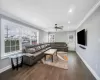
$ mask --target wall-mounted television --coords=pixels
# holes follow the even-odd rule
[[[87,44],[87,31],[84,29],[80,31],[77,33],[77,42],[78,44],[86,46]]]

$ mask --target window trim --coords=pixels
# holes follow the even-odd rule
[[[9,54],[11,52],[15,52],[20,50],[21,45],[20,44],[20,39],[14,39],[19,41],[19,45],[16,45],[16,43],[15,41],[15,45],[11,46],[11,40],[15,40],[13,39],[8,39],[6,40],[10,40],[10,46],[5,46],[5,47],[10,47],[10,52],[4,52],[6,53],[4,54]],[[14,49],[16,50],[15,51],[11,51],[11,47],[17,47],[15,46],[20,46],[19,47],[19,50]],[[4,45],[5,45],[5,38],[4,40]],[[5,49],[6,48],[4,48],[4,49]]]
[[[3,59],[7,58],[11,55],[20,53],[22,51],[20,50],[17,51],[9,52],[9,55],[8,53],[4,53],[1,57],[1,59]]]
[[[0,44],[1,48],[1,59],[4,59],[9,57],[10,55],[19,53],[19,51],[20,53],[22,48],[21,45],[21,40],[19,41],[20,45],[19,44],[20,48],[18,51],[14,51],[6,53],[5,52],[5,43],[4,42],[5,38],[4,31],[4,27],[1,26],[4,26],[4,22],[2,21],[6,21],[4,20],[9,21],[5,19],[1,19],[1,24],[0,27],[1,25],[0,30],[1,34],[0,32],[1,36],[0,38],[1,40],[1,46]],[[8,53],[9,53],[9,54],[8,55]]]
[[[1,18],[0,23],[0,32],[1,36],[0,37],[1,41],[0,39],[1,46],[0,44],[1,49],[0,47],[1,57],[1,59],[4,59],[9,57],[10,55],[15,54],[16,54],[22,51],[22,42],[21,38],[18,39],[20,39],[19,43],[20,43],[19,47],[20,45],[20,50],[11,52],[8,52],[11,54],[5,53],[5,45],[4,41],[5,37],[4,32],[4,26],[6,23],[9,24],[16,25],[22,27],[28,28],[32,29],[30,27],[19,24],[12,21],[8,20],[4,18]],[[35,29],[32,28],[33,31],[36,32],[37,32],[37,45],[39,42],[39,31]]]

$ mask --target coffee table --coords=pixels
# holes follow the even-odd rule
[[[44,51],[45,56],[45,60],[46,60],[46,56],[49,55],[52,57],[52,63],[53,61],[53,55],[56,54],[57,56],[57,49],[51,49],[47,50],[45,53]]]

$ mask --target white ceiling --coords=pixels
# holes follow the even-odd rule
[[[36,25],[40,28],[46,31],[55,31],[54,26],[54,24],[58,24],[58,26],[59,26],[63,25],[64,27],[63,31],[69,31],[76,30],[77,27],[86,15],[99,0],[0,0],[0,6],[2,10],[9,13],[26,21],[32,24]],[[70,23],[67,22],[70,21]]]

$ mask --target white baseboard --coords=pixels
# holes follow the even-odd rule
[[[11,65],[10,65],[6,67],[5,67],[1,69],[0,68],[0,73],[1,73],[11,68]]]
[[[100,78],[97,74],[88,64],[81,56],[79,53],[79,52],[76,51],[76,52],[82,60],[87,67],[97,80],[100,80]]]

